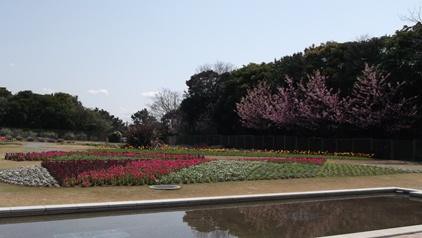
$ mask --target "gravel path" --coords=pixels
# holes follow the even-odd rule
[[[9,169],[0,170],[0,181],[11,184],[30,186],[41,187],[53,187],[53,186],[57,187],[59,186],[57,182],[49,173],[46,169],[40,166],[34,166],[30,167],[24,167]]]

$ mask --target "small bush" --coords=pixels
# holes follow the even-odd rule
[[[7,128],[4,128],[0,129],[0,136],[5,136],[3,137],[12,136],[12,130],[11,130]]]
[[[127,137],[127,143],[132,146],[137,147],[150,147],[154,144],[153,143],[157,138],[157,129],[155,125],[151,124],[147,123],[149,124],[145,124],[133,125],[128,128]]]
[[[24,133],[25,137],[34,139],[35,138],[37,137],[37,133],[29,130],[30,131],[24,131]]]
[[[117,143],[121,142],[122,138],[122,133],[120,131],[116,131],[114,132],[108,136],[108,138],[109,142],[116,143]]]
[[[57,133],[49,131],[42,131],[44,132],[40,132],[39,135],[40,137],[49,138],[55,139],[58,138],[58,137]]]
[[[77,134],[76,133],[75,138],[76,140],[85,141],[89,138],[88,137],[85,133],[81,132]]]
[[[63,137],[65,140],[75,140],[76,137],[74,133],[72,132],[68,132],[64,134]]]
[[[13,129],[12,132],[12,136],[16,138],[20,138],[22,140],[23,137],[27,137],[26,136],[23,131],[22,129]]]

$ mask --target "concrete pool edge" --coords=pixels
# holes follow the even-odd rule
[[[400,227],[385,229],[369,231],[353,233],[337,235],[318,237],[321,238],[376,238],[391,237],[414,234],[422,232],[422,225],[413,225],[415,226],[410,226]]]
[[[294,199],[305,199],[359,195],[395,194],[406,194],[411,197],[422,198],[422,191],[414,189],[395,187],[381,187],[377,188],[348,189],[338,190],[329,190],[305,192],[277,193],[245,195],[206,197],[185,198],[171,199],[147,200],[113,202],[93,203],[68,204],[58,205],[30,206],[8,207],[0,207],[0,218],[18,217],[27,216],[45,215],[66,214],[94,212],[101,212],[121,210],[133,210],[150,209],[205,205],[215,205],[227,203],[268,201]]]

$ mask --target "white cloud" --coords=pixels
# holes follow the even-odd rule
[[[142,92],[141,95],[145,97],[153,97],[159,92],[157,91],[145,91],[147,92]]]
[[[42,93],[47,94],[51,94],[55,91],[53,89],[49,88],[42,88],[41,91]]]
[[[101,94],[105,95],[109,95],[109,91],[106,89],[92,89],[88,90],[88,93],[93,95],[97,95]]]

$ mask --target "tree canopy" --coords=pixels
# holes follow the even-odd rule
[[[304,86],[309,80],[308,76],[317,71],[326,78],[323,86],[331,90],[330,95],[340,91],[340,97],[347,97],[352,95],[355,83],[365,68],[365,64],[377,66],[379,70],[389,74],[389,82],[393,84],[407,82],[401,86],[400,97],[409,98],[416,97],[416,105],[422,105],[422,23],[417,23],[413,26],[405,26],[391,35],[341,43],[331,41],[317,46],[313,45],[300,52],[277,59],[271,62],[257,64],[251,63],[242,67],[223,73],[215,72],[209,67],[204,71],[196,73],[186,82],[188,89],[181,104],[180,111],[183,124],[182,133],[193,134],[234,134],[257,133],[277,133],[281,131],[262,129],[253,129],[245,127],[236,111],[236,106],[249,90],[257,86],[260,82],[264,82],[273,90],[287,85],[286,76],[292,80],[294,84],[304,80]],[[419,119],[412,128],[412,133],[417,131],[422,135],[421,109],[415,117]]]
[[[109,114],[107,111],[96,108],[92,109],[84,107],[77,97],[65,93],[43,94],[37,94],[30,91],[23,91],[13,94],[5,88],[0,88],[0,127],[53,130],[74,131],[84,132],[89,135],[93,135],[103,137],[113,131],[121,131],[125,129],[125,125],[122,120]]]

